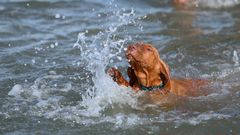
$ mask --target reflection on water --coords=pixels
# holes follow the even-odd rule
[[[240,92],[239,79],[240,72],[239,61],[240,44],[239,9],[238,1],[200,1],[197,8],[188,7],[180,8],[173,8],[170,1],[144,1],[138,0],[134,3],[126,1],[56,1],[48,2],[43,0],[35,1],[14,1],[1,1],[0,11],[0,50],[0,60],[1,66],[0,75],[0,133],[5,134],[109,134],[115,133],[120,134],[184,134],[188,133],[197,134],[207,133],[212,134],[239,134],[239,105]],[[178,97],[172,94],[158,105],[148,102],[143,93],[135,93],[129,88],[125,88],[117,85],[104,73],[108,67],[115,66],[125,73],[128,65],[123,53],[129,43],[137,42],[142,41],[151,43],[158,49],[162,58],[169,64],[173,76],[211,79],[213,82],[208,90],[213,92],[207,96],[195,97]]]

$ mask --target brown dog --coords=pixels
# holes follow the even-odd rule
[[[173,79],[170,77],[170,73],[168,65],[161,59],[158,52],[156,48],[154,48],[151,44],[141,43],[137,43],[129,46],[126,52],[126,56],[129,61],[130,66],[127,71],[130,81],[129,79],[129,83],[116,68],[109,68],[108,73],[113,79],[116,82],[120,85],[127,86],[131,86],[133,90],[141,90],[145,91],[149,93],[155,93],[154,95],[168,95],[169,92],[182,96],[195,96],[199,95],[201,86],[209,82],[205,80],[181,79]],[[159,98],[155,96],[154,98]]]

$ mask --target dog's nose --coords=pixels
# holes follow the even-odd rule
[[[130,51],[136,50],[136,45],[130,45],[128,48],[129,52]]]

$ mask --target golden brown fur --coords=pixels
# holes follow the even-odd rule
[[[201,86],[208,83],[209,82],[205,80],[183,79],[175,79],[170,77],[170,71],[168,66],[160,57],[158,52],[156,48],[154,48],[151,44],[141,43],[135,43],[137,44],[130,45],[128,48],[126,52],[126,56],[129,61],[129,64],[132,66],[128,68],[127,72],[130,80],[128,81],[126,80],[118,70],[114,68],[110,68],[107,73],[114,78],[112,79],[120,85],[127,86],[131,86],[133,90],[137,90],[135,91],[141,90],[141,86],[149,87],[153,86],[157,86],[161,84],[162,83],[164,87],[161,89],[148,92],[145,92],[152,94],[153,98],[157,98],[163,95],[168,95],[169,92],[182,96],[195,96],[199,95]]]

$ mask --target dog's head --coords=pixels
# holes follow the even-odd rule
[[[132,66],[133,63],[144,68],[154,68],[159,60],[159,55],[157,49],[152,46],[151,44],[141,43],[135,43],[137,44],[129,45],[127,50],[126,52],[126,56],[129,61],[129,62]]]
[[[169,85],[170,88],[170,75],[169,68],[166,63],[161,60],[158,52],[157,49],[150,44],[144,43],[137,43],[135,44],[129,45],[127,50],[126,52],[126,56],[129,62],[129,63],[132,67],[132,68],[137,70],[140,69],[148,72],[152,72],[152,74],[159,74],[160,77],[165,85]]]

